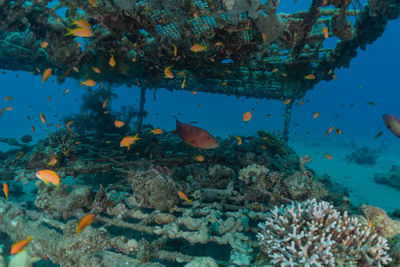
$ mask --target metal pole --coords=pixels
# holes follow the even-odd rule
[[[146,90],[144,87],[140,87],[140,104],[138,113],[137,124],[136,126],[137,132],[140,132],[142,128],[143,122],[143,118],[145,114],[144,106],[145,104],[145,98]]]
[[[284,124],[283,132],[282,137],[283,135],[283,139],[286,143],[288,142],[289,134],[289,129],[292,112],[293,101],[292,101],[286,105],[285,113],[285,117]]]

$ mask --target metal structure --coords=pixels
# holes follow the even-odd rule
[[[347,67],[359,48],[364,49],[384,32],[388,20],[396,19],[399,15],[400,0],[370,0],[367,5],[362,6],[350,0],[312,0],[308,10],[290,14],[276,14],[279,0],[256,1],[222,0],[182,0],[176,1],[146,0],[136,1],[116,0],[61,0],[55,4],[50,1],[1,0],[0,5],[0,69],[29,71],[36,74],[50,67],[62,82],[67,76],[81,80],[87,78],[117,84],[137,85],[147,88],[181,89],[184,78],[186,83],[183,89],[250,97],[281,99],[297,99],[303,97],[306,91],[322,80],[332,80],[336,68]],[[73,20],[84,18],[92,25],[93,36],[89,38],[76,38],[64,35]],[[340,38],[334,48],[324,47],[326,36]],[[172,65],[173,79],[164,78],[164,68]],[[207,47],[204,51],[195,53],[190,50],[195,43]],[[108,63],[112,54],[117,64],[112,68]],[[98,67],[102,73],[95,73],[91,67]],[[40,46],[43,42],[49,43],[45,49]],[[304,78],[312,73],[314,78]]]

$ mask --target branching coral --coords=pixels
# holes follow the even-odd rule
[[[388,247],[387,240],[375,233],[372,233],[370,229],[359,222],[357,218],[349,217],[346,212],[342,216],[332,205],[327,202],[318,202],[314,199],[298,203],[293,203],[287,206],[275,207],[271,214],[264,223],[260,223],[259,226],[262,230],[258,235],[259,243],[263,252],[268,256],[272,263],[282,266],[341,266],[345,265],[370,266],[382,266],[388,264],[392,259],[387,255]]]
[[[68,153],[74,151],[75,149],[75,140],[76,135],[72,132],[65,129],[63,129],[53,132],[48,135],[48,140],[49,144],[51,147],[56,149],[58,153],[64,153],[64,155],[68,155]]]

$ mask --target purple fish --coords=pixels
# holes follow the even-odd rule
[[[396,117],[394,115],[388,114],[384,114],[382,117],[385,124],[392,133],[398,137],[400,137],[400,120]]]

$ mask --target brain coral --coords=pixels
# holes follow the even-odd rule
[[[265,222],[258,224],[262,231],[258,234],[259,244],[262,250],[273,264],[281,266],[384,266],[392,259],[387,255],[388,247],[387,240],[375,233],[372,233],[370,229],[359,222],[357,218],[348,217],[346,212],[342,215],[327,202],[318,202],[314,199],[298,203],[293,203],[287,206],[275,207]]]

